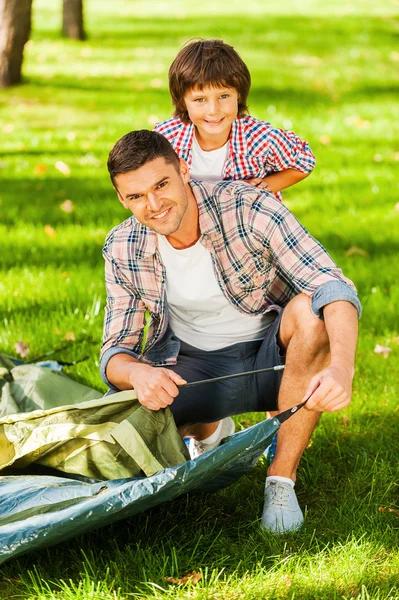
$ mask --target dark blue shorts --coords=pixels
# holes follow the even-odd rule
[[[263,412],[277,409],[277,398],[283,371],[272,372],[201,385],[186,389],[182,388],[170,407],[178,427],[186,424],[214,422],[228,416],[250,412]],[[284,364],[285,358],[279,346],[278,335],[282,311],[269,327],[263,340],[235,344],[215,351],[206,351],[195,348],[182,341],[176,365],[169,367],[189,382]]]

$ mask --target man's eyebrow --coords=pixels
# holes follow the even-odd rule
[[[163,182],[169,179],[169,176],[165,176],[154,184],[155,185],[151,186],[155,188]],[[126,197],[126,199],[139,195],[141,195],[140,191],[135,193],[127,194]]]

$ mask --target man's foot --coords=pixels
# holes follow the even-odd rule
[[[302,511],[298,503],[294,489],[294,483],[290,479],[283,477],[267,477],[265,491],[265,502],[262,516],[261,525],[263,529],[274,533],[281,534],[298,530],[301,526],[304,520]]]
[[[235,430],[235,424],[231,417],[226,418],[221,420],[215,432],[209,437],[203,440],[196,440],[191,437],[188,447],[191,459],[196,458],[220,445],[221,440],[233,434]]]

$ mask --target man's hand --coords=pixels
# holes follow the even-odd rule
[[[130,382],[136,393],[139,402],[148,408],[155,411],[165,407],[171,404],[179,393],[178,386],[187,382],[178,375],[169,369],[158,367],[154,367],[138,362],[131,365],[130,378]]]
[[[331,365],[317,374],[311,379],[303,398],[303,402],[306,398],[310,398],[305,406],[309,410],[320,412],[326,411],[333,412],[343,409],[350,404],[352,391],[352,384],[353,374],[347,369]]]

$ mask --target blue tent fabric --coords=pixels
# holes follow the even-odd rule
[[[172,500],[183,494],[194,491],[211,492],[231,484],[250,470],[265,450],[280,426],[280,422],[276,417],[257,424],[232,436],[221,446],[195,459],[176,466],[167,468],[149,477],[94,482],[80,481],[65,476],[31,475],[10,475],[0,476],[0,564],[18,555],[64,541],[89,531],[135,515],[166,501]]]

